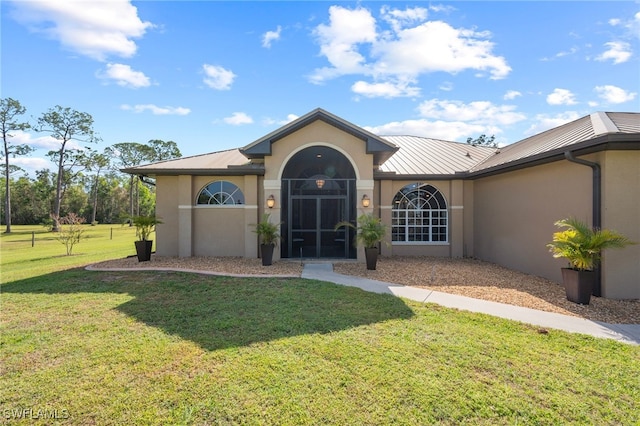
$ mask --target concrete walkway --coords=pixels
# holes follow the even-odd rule
[[[476,299],[429,290],[339,274],[333,271],[333,265],[328,263],[309,263],[304,265],[302,278],[321,280],[347,286],[357,287],[369,292],[390,294],[415,301],[434,303],[447,307],[487,314],[543,327],[590,335],[601,338],[607,338],[630,344],[640,344],[640,324],[610,324],[588,320],[577,317],[541,311],[494,302]]]

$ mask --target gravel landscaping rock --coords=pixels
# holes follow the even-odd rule
[[[375,271],[368,271],[364,263],[352,262],[334,262],[334,270],[338,273],[363,277],[398,284],[423,288],[480,299],[521,306],[539,310],[581,317],[591,320],[615,324],[640,324],[640,300],[612,300],[593,296],[589,305],[578,305],[567,300],[563,286],[546,279],[518,272],[493,264],[473,259],[460,259],[421,257],[380,257]],[[233,275],[288,276],[299,277],[303,267],[299,261],[278,261],[269,266],[262,266],[260,259],[248,259],[236,257],[222,258],[194,257],[190,258],[154,257],[148,262],[138,262],[135,257],[108,261],[93,265],[94,269],[117,268],[139,268],[146,269],[169,268]]]

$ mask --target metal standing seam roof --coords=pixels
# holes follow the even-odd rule
[[[483,160],[493,155],[496,149],[482,146],[473,146],[469,144],[414,136],[382,136],[382,138],[397,145],[400,149],[379,168],[381,172],[393,172],[399,175],[453,175],[457,173],[466,172]]]
[[[415,136],[378,136],[388,147],[397,146],[397,151],[380,165],[379,171],[385,173],[394,173],[397,177],[426,175],[447,177],[459,173],[481,173],[489,169],[497,169],[510,164],[526,163],[529,158],[536,158],[606,134],[640,134],[640,114],[636,113],[614,112],[614,113],[597,112],[561,126],[554,128],[499,149]],[[257,173],[264,170],[262,164],[254,164],[244,154],[245,147],[171,160],[123,169],[124,172],[138,174],[205,174],[213,172],[227,174]],[[324,110],[316,110],[313,114],[329,115]]]
[[[138,173],[160,174],[181,171],[224,170],[228,170],[230,166],[250,166],[249,160],[241,153],[239,149],[228,150],[193,156],[169,160],[161,162],[138,166],[122,170],[126,172],[129,170]]]
[[[593,139],[604,134],[627,133],[640,133],[640,113],[611,113],[597,112],[592,114],[517,142],[499,149],[495,155],[480,163],[470,170],[471,172],[480,171],[510,163],[570,146]]]
[[[625,133],[640,133],[640,114],[637,113],[611,112],[606,113],[606,115],[614,124],[620,132]]]

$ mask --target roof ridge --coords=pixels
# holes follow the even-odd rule
[[[606,112],[599,111],[594,113],[590,114],[591,122],[594,132],[596,136],[609,133],[617,133],[621,131],[617,126],[611,119]]]

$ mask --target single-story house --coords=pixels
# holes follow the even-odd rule
[[[258,241],[253,227],[265,212],[280,226],[283,239],[275,257],[294,259],[363,259],[362,250],[353,247],[351,230],[333,230],[336,223],[345,220],[354,222],[361,213],[378,214],[389,229],[386,243],[379,246],[381,256],[425,256],[474,257],[561,283],[561,269],[567,262],[552,257],[547,248],[557,220],[573,216],[600,227],[614,229],[640,243],[640,113],[598,112],[499,149],[415,136],[378,136],[322,109],[316,109],[244,147],[128,168],[124,172],[156,178],[157,214],[165,222],[157,227],[156,250],[158,256],[236,256],[255,258],[259,256]],[[618,299],[640,299],[640,244],[606,252],[602,260],[600,291],[603,297]]]

